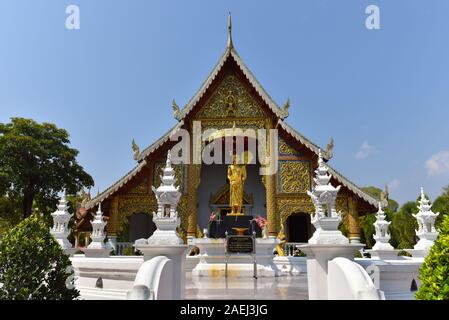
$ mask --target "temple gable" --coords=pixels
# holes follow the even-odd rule
[[[262,118],[266,116],[264,110],[237,76],[233,74],[227,74],[202,107],[197,116],[198,119],[214,118]]]

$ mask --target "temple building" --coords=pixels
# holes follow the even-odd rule
[[[325,148],[321,148],[306,138],[286,122],[289,112],[289,100],[280,107],[265,90],[245,64],[233,45],[230,20],[227,45],[224,52],[207,78],[187,104],[181,108],[173,100],[174,126],[151,145],[141,151],[133,141],[134,157],[136,161],[135,167],[107,189],[85,202],[82,214],[78,214],[77,230],[78,236],[89,231],[89,216],[97,210],[99,203],[108,221],[107,234],[110,239],[133,242],[137,239],[150,237],[155,229],[151,214],[157,211],[157,201],[151,187],[158,187],[161,183],[160,179],[167,157],[167,153],[178,143],[170,139],[184,129],[193,135],[194,121],[201,121],[201,130],[234,128],[268,129],[277,129],[278,135],[277,150],[268,150],[278,154],[278,170],[274,175],[259,175],[260,163],[247,164],[241,209],[246,215],[267,217],[269,236],[277,236],[282,228],[287,242],[307,242],[314,232],[310,216],[316,209],[307,193],[314,185],[313,174],[318,165],[318,156],[320,148],[325,162],[332,158],[333,141]],[[174,165],[178,186],[182,194],[178,206],[178,212],[181,218],[180,230],[184,237],[201,237],[204,229],[208,226],[211,212],[224,216],[232,211],[229,201],[230,189],[227,164],[197,164],[191,163]],[[342,212],[343,218],[347,223],[350,240],[356,242],[360,239],[359,216],[377,211],[379,200],[367,194],[329,165],[329,172],[332,176],[331,185],[342,185],[336,204],[337,210]]]

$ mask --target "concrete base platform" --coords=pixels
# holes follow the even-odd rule
[[[225,263],[226,259],[225,252],[225,239],[198,238],[193,240],[193,244],[200,249],[199,260],[198,264],[192,269],[192,276],[197,277],[217,277],[222,278],[225,274]],[[256,251],[257,277],[275,277],[281,275],[280,271],[273,261],[273,251],[278,243],[277,238],[262,239],[258,238],[256,241]],[[246,254],[233,254],[228,257],[228,276],[237,277],[253,277],[254,263],[253,256]]]

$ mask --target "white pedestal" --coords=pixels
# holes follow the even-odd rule
[[[139,269],[143,262],[143,256],[113,256],[105,258],[87,258],[79,253],[70,258],[75,272],[75,286],[80,292],[81,299],[88,300],[125,300],[128,292],[133,286],[134,280]],[[100,278],[102,286],[98,288]]]
[[[171,281],[173,288],[174,296],[173,294],[173,299],[180,300],[184,299],[185,291],[185,266],[186,254],[190,247],[189,245],[144,245],[146,244],[138,245],[136,243],[136,249],[142,252],[144,256],[144,261],[150,260],[154,257],[159,256],[165,256],[173,261],[174,270],[173,275],[173,281]]]
[[[307,257],[283,256],[278,256],[273,259],[275,264],[283,275],[288,275],[292,276],[305,275],[307,272]]]
[[[352,243],[361,243],[361,239],[360,236],[349,236],[349,242]]]
[[[364,244],[309,244],[305,245],[296,246],[307,255],[307,272],[308,282],[309,300],[328,300],[328,262],[337,257],[343,257],[354,261],[354,254],[359,250],[363,248]]]
[[[86,249],[84,249],[84,253],[86,257],[93,257],[97,258],[104,257],[109,257],[109,255],[112,250],[112,248],[108,248],[102,241],[92,241]]]
[[[419,288],[420,284],[419,277],[419,269],[424,260],[420,259],[412,259],[408,257],[399,257],[399,259],[393,260],[382,260],[362,258],[362,259],[356,257],[355,262],[359,264],[365,269],[372,279],[375,287],[383,291],[387,300],[414,300],[415,291],[411,291],[412,280],[414,280]]]
[[[342,233],[338,228],[339,222],[340,224],[340,219],[336,217],[322,217],[315,221],[314,223],[316,230],[308,242],[309,244],[320,245],[331,245],[335,244],[340,245],[345,245],[349,244],[349,240]]]
[[[379,249],[381,250],[367,250],[363,251],[366,252],[370,254],[371,255],[371,259],[382,260],[398,260],[403,258],[399,256],[397,254],[403,250],[394,250],[396,249],[388,250],[383,250]]]
[[[193,242],[200,249],[199,262],[192,271],[192,276],[201,277],[225,277],[225,239],[195,238]],[[273,260],[273,250],[277,245],[279,240],[276,238],[270,238],[266,239],[256,238],[256,251],[257,277],[273,277],[278,276],[280,272]],[[232,254],[228,260],[228,277],[252,277],[254,267],[252,254]]]
[[[403,250],[405,251],[410,254],[411,254],[413,258],[420,258],[424,259],[428,255],[430,248],[428,249],[407,249]]]

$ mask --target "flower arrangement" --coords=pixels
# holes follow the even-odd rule
[[[214,221],[216,216],[214,212],[212,211],[209,218],[209,224],[213,222]]]
[[[256,222],[259,227],[263,230],[265,226],[267,223],[266,219],[260,215],[258,215],[255,219]]]
[[[255,219],[255,221],[260,228],[261,228],[262,232],[262,238],[266,239],[267,237],[268,239],[268,224],[266,219],[260,215],[258,215]]]

